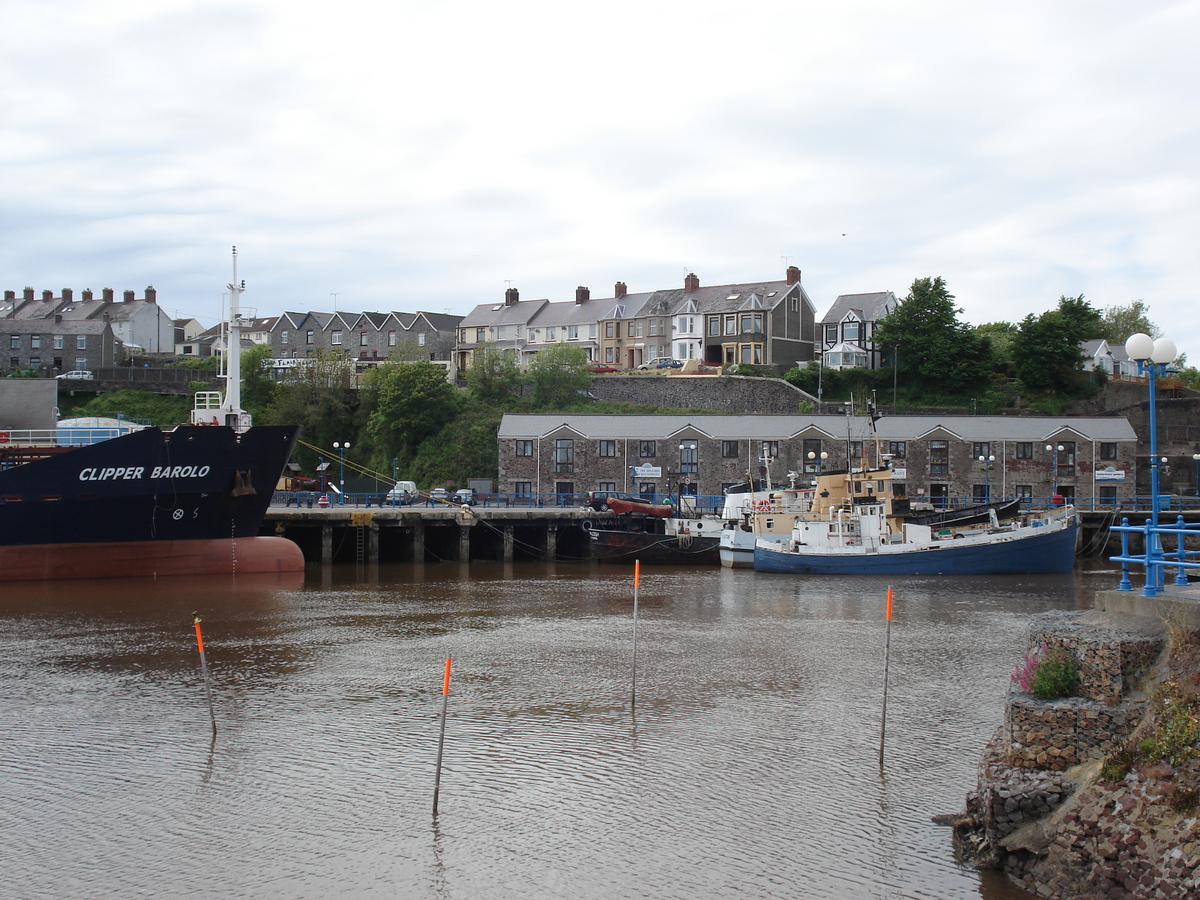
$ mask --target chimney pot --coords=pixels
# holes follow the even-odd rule
[[[697,276],[693,273],[689,273],[685,278],[684,288],[685,292],[692,292],[698,290],[700,286],[700,282]]]
[[[788,266],[786,273],[786,281],[788,285],[799,283],[801,279],[801,270],[795,266]]]
[[[576,304],[582,304],[590,299],[590,289],[584,286],[578,286],[576,290]]]
[[[614,298],[617,299],[624,297],[627,292],[627,285],[623,282],[616,282],[614,289]]]

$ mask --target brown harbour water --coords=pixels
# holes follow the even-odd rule
[[[0,603],[0,896],[20,898],[681,898],[1022,898],[1030,895],[955,864],[948,831],[930,817],[961,810],[983,746],[1001,720],[1005,692],[1032,612],[1090,606],[1093,591],[1116,585],[1113,572],[1077,570],[1074,576],[895,579],[885,763],[879,759],[886,580],[769,575],[718,569],[647,568],[639,592],[636,708],[631,708],[632,571],[591,564],[477,564],[314,569],[292,582],[110,582],[8,585]],[[438,817],[431,812],[444,657],[454,658]],[[214,742],[190,616],[202,615],[218,732]]]

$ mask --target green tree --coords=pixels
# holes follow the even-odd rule
[[[534,400],[540,406],[568,406],[578,401],[581,391],[586,391],[592,383],[586,354],[581,348],[567,343],[558,343],[536,354],[529,368],[529,375],[534,387]]]
[[[954,296],[948,292],[943,277],[915,279],[905,299],[879,323],[873,338],[877,345],[897,350],[901,372],[909,378],[946,393],[959,393],[986,383],[992,371],[991,343],[957,318],[962,311],[954,305]]]
[[[265,424],[298,424],[302,426],[302,440],[323,449],[328,458],[334,441],[351,441],[354,455],[358,455],[355,439],[360,429],[360,391],[353,389],[351,381],[352,369],[345,360],[322,351],[289,371],[288,376],[273,388],[271,404],[260,417]],[[294,455],[309,473],[313,470],[318,452],[302,448]]]
[[[1039,316],[1029,315],[1022,321],[1012,345],[1017,376],[1028,391],[1065,397],[1081,396],[1089,392],[1088,380],[1083,371],[1084,355],[1080,347],[1080,341],[1096,338],[1101,326],[1102,315],[1080,297],[1061,297],[1057,308],[1043,313]]]
[[[268,344],[259,344],[242,352],[240,361],[242,384],[241,394],[243,407],[256,418],[261,416],[270,405],[276,384],[273,378],[267,362],[272,356],[272,347]]]
[[[1136,300],[1129,304],[1106,307],[1103,314],[1102,332],[1099,336],[1104,338],[1111,344],[1123,345],[1130,336],[1136,333],[1144,333],[1155,339],[1162,336],[1161,330],[1149,317],[1149,306],[1142,300]]]
[[[980,337],[988,340],[991,345],[993,357],[993,370],[1010,375],[1014,369],[1014,361],[1012,353],[1012,345],[1019,328],[1016,324],[1007,322],[993,322],[979,325],[975,327],[975,331]]]
[[[374,370],[368,383],[374,394],[372,408],[366,423],[366,435],[372,439],[372,455],[378,469],[387,459],[398,458],[407,462],[415,455],[423,441],[437,434],[457,416],[458,398],[456,389],[447,382],[445,370],[430,362],[387,363]]]
[[[473,395],[480,400],[496,402],[517,396],[525,379],[517,364],[515,352],[501,350],[493,343],[487,343],[477,348],[474,352],[466,376],[467,384]]]

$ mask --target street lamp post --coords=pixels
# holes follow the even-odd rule
[[[335,441],[333,445],[335,450],[339,451],[339,505],[344,505],[345,500],[344,479],[344,455],[346,450],[350,449],[349,442],[340,442]]]
[[[990,455],[986,456],[980,455],[978,459],[985,473],[985,494],[984,503],[990,503],[990,472],[993,466],[995,459],[995,455]]]
[[[1053,476],[1051,498],[1051,503],[1053,506],[1056,502],[1054,498],[1058,496],[1058,488],[1057,484],[1058,474],[1059,454],[1065,450],[1063,444],[1053,445],[1048,444],[1045,448],[1046,452],[1053,452]]]
[[[1195,463],[1195,481],[1194,479],[1196,497],[1200,498],[1200,453],[1194,453],[1192,457]]]
[[[823,468],[829,456],[828,452],[823,451],[819,454],[818,473],[819,475],[823,473]],[[815,451],[809,451],[807,457],[810,462],[817,460],[818,456]]]
[[[1165,338],[1155,340],[1146,334],[1138,333],[1128,338],[1125,344],[1127,358],[1137,361],[1138,373],[1147,375],[1149,388],[1149,434],[1151,497],[1151,533],[1146,536],[1146,581],[1144,596],[1154,596],[1162,590],[1162,565],[1163,555],[1161,539],[1157,532],[1159,505],[1159,470],[1160,460],[1157,448],[1156,397],[1156,378],[1165,373],[1165,366],[1177,356],[1175,342]]]

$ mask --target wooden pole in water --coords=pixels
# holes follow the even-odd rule
[[[193,613],[194,626],[209,710],[214,740],[216,735],[216,727],[214,707],[204,645],[202,637],[200,615]]]
[[[638,597],[640,577],[640,561],[635,559],[634,578],[633,611],[633,642],[631,696],[631,711],[636,705],[636,674],[637,640],[638,602]]]
[[[445,664],[443,686],[443,701],[439,741],[435,774],[435,784],[433,798],[433,813],[436,817],[438,811],[438,802],[440,786],[440,778],[448,704],[448,697],[451,673],[452,657],[446,657]]]
[[[887,593],[885,640],[885,656],[883,697],[881,721],[881,730],[879,752],[879,764],[882,769],[884,759],[884,748],[886,729],[886,721],[888,690],[889,664],[890,658],[890,631],[893,607],[893,589],[889,586]]]

